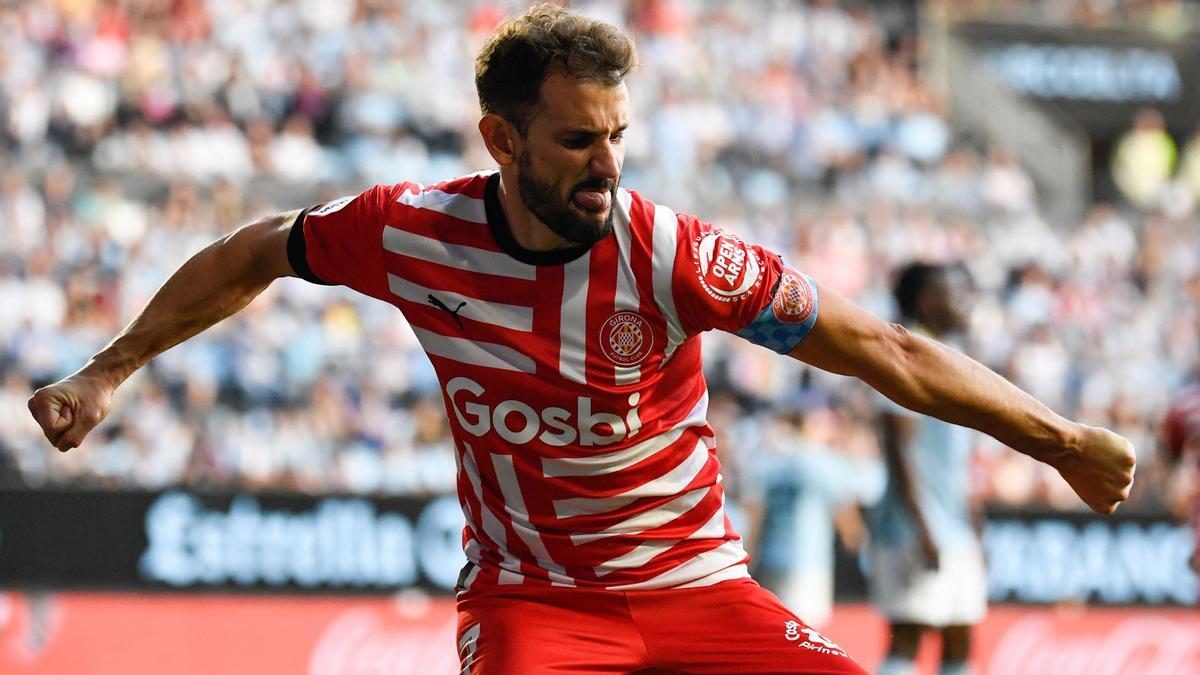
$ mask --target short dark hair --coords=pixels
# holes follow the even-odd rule
[[[636,64],[636,50],[631,39],[613,26],[548,3],[534,5],[522,15],[505,21],[483,47],[476,59],[475,82],[482,112],[498,114],[513,123],[522,135],[527,131],[533,108],[539,100],[542,82],[553,72],[560,72],[571,78],[598,81],[611,86],[618,85]]]
[[[920,319],[919,312],[919,300],[926,287],[947,270],[943,266],[924,263],[911,263],[902,269],[896,279],[893,289],[893,295],[897,304],[901,319],[905,321],[915,321]]]

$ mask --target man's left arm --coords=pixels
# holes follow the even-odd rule
[[[1087,505],[1100,513],[1111,513],[1129,494],[1134,468],[1133,448],[1127,440],[1107,430],[1066,420],[983,365],[934,341],[915,335],[898,325],[884,322],[789,266],[775,254],[716,229],[692,216],[679,215],[673,293],[680,324],[688,335],[715,328],[732,332],[750,341],[831,372],[859,377],[896,403],[914,411],[982,431],[1013,448],[1055,467]]]
[[[1089,507],[1100,513],[1110,513],[1128,497],[1134,474],[1135,458],[1131,442],[1105,429],[1069,421],[983,365],[948,347],[909,331],[899,325],[884,322],[830,290],[818,285],[819,313],[809,333],[788,352],[790,356],[824,370],[861,379],[901,406],[951,423],[976,429],[1023,453],[1054,467]]]

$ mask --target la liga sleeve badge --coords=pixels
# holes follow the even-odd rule
[[[772,302],[772,311],[777,320],[783,323],[804,323],[810,318],[815,308],[814,297],[809,285],[804,279],[786,270],[781,278],[779,285]]]
[[[782,354],[787,354],[808,334],[816,323],[819,310],[819,300],[815,283],[808,277],[785,266],[777,283],[771,302],[765,305],[753,321],[734,333],[750,341]]]

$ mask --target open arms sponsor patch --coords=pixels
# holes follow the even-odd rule
[[[705,292],[711,297],[721,302],[735,302],[750,296],[762,283],[762,267],[756,252],[735,236],[719,231],[710,231],[697,234],[693,241],[693,258],[698,279]]]
[[[690,335],[715,328],[732,333],[785,355],[808,334],[815,322],[818,309],[817,287],[812,279],[786,264],[775,252],[718,229],[692,216],[678,215],[677,259],[672,291],[683,329]]]

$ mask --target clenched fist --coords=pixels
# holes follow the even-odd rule
[[[1120,502],[1128,498],[1135,472],[1135,457],[1133,445],[1126,438],[1102,428],[1082,425],[1078,451],[1061,456],[1050,462],[1085,503],[1097,513],[1109,514],[1115,511]]]
[[[37,390],[28,401],[29,410],[42,429],[47,439],[62,453],[79,446],[85,437],[108,413],[114,388],[98,378],[80,373],[76,373],[60,381]]]

